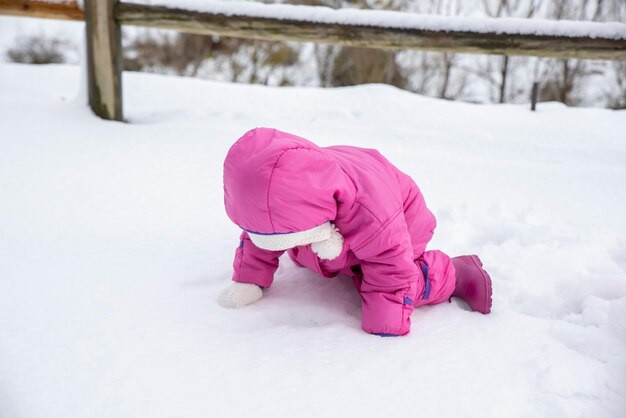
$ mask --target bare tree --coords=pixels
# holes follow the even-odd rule
[[[322,87],[329,87],[333,85],[333,66],[338,54],[341,50],[341,47],[333,45],[314,44],[314,56],[317,68],[319,82]]]
[[[583,100],[579,90],[587,77],[603,71],[598,66],[583,60],[573,59],[551,59],[544,61],[544,70],[541,76],[542,82],[540,90],[540,100],[557,100],[569,105],[579,105]],[[603,15],[605,0],[553,0],[550,4],[549,17],[558,20],[564,19],[571,20],[600,20]]]
[[[489,77],[485,79],[489,81],[492,94],[492,100],[501,103],[507,102],[507,93],[509,89],[509,85],[510,73],[513,66],[517,67],[526,66],[527,59],[521,58],[512,58],[508,56],[503,56],[499,57],[489,57],[486,62],[486,67],[484,71],[489,74],[497,75],[497,77]],[[482,0],[483,9],[488,16],[496,18],[505,17],[513,17],[532,18],[539,11],[541,4],[541,0]],[[516,93],[515,86],[513,86],[514,93]]]
[[[422,52],[417,53],[409,53],[411,63],[410,64],[412,83],[411,90],[422,95],[435,95],[435,92],[433,88],[436,84],[436,79],[439,77],[437,60],[440,58],[440,54],[436,53]]]
[[[613,74],[611,85],[606,93],[607,102],[607,106],[614,109],[626,109],[626,62],[612,62],[609,68],[608,72]],[[617,21],[626,22],[626,1],[618,0],[605,2],[603,10],[599,19],[603,21]]]
[[[463,71],[458,54],[450,53],[407,51],[402,54],[403,69],[409,83],[409,89],[418,93],[448,99],[455,99],[461,95],[466,88],[467,74]],[[427,0],[416,2],[406,0],[401,3],[400,9],[404,10],[421,13],[451,16],[463,15],[467,2],[455,0]]]
[[[626,109],[626,62],[615,62],[612,63],[614,79],[614,88],[611,88],[607,93],[607,106],[613,109]]]

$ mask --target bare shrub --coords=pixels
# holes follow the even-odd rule
[[[172,73],[185,76],[196,76],[200,66],[205,59],[227,48],[219,37],[188,34],[183,33],[174,35],[162,33],[145,32],[131,41],[124,49],[124,69],[131,71],[145,71],[163,73]]]
[[[64,52],[69,46],[68,42],[60,39],[46,37],[42,35],[36,35],[23,38],[18,38],[14,46],[7,51],[7,57],[12,62],[30,64],[56,64],[66,62],[65,54]]]
[[[210,61],[231,81],[262,84],[289,85],[294,84],[285,70],[299,61],[299,49],[290,44],[279,42],[260,41],[181,33],[176,34],[148,31],[128,42],[124,50],[124,69],[131,71],[142,71],[190,76],[198,76],[203,65]]]
[[[330,82],[331,86],[345,86],[369,83],[383,83],[392,85],[401,88],[405,88],[407,83],[406,78],[402,70],[396,61],[396,52],[383,50],[360,48],[344,47],[339,52],[334,59],[332,71],[332,78]]]
[[[253,40],[234,40],[232,54],[222,57],[231,74],[231,81],[257,84],[286,86],[295,84],[294,76],[288,70],[299,62],[299,48],[290,43]]]

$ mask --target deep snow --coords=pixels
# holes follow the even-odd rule
[[[79,69],[71,66],[32,66],[1,64],[0,69],[0,417],[156,417],[307,416],[570,417],[620,417],[626,409],[626,111],[568,108],[555,103],[540,104],[536,114],[518,105],[473,105],[429,99],[381,85],[337,89],[273,88],[124,73],[125,110],[129,123],[106,122],[93,116],[78,97]],[[480,254],[494,281],[494,309],[489,317],[467,311],[458,301],[415,310],[411,335],[399,338],[379,338],[360,331],[360,301],[348,278],[322,279],[283,258],[275,283],[259,303],[236,311],[221,309],[214,300],[228,282],[239,230],[225,217],[221,185],[222,161],[231,142],[254,126],[272,126],[307,137],[320,145],[345,144],[377,148],[418,182],[440,223],[431,246],[455,255],[474,252]]]

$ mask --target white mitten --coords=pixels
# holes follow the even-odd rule
[[[262,298],[263,293],[261,287],[254,284],[235,282],[221,292],[218,298],[218,303],[225,308],[239,308],[256,302]]]

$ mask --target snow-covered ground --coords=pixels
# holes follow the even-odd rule
[[[626,405],[626,111],[568,108],[558,104],[541,104],[536,114],[518,105],[473,105],[429,99],[380,85],[338,89],[272,88],[124,73],[125,110],[129,123],[106,122],[93,116],[77,96],[80,74],[78,67],[0,64],[0,417],[284,417],[391,416],[458,417],[621,417]],[[440,222],[431,246],[453,254],[480,253],[494,280],[494,309],[489,317],[467,311],[458,301],[415,310],[411,335],[399,338],[380,338],[360,331],[360,300],[348,278],[323,279],[283,259],[274,285],[257,304],[235,311],[219,308],[214,299],[229,280],[239,230],[224,215],[222,188],[222,161],[231,142],[254,126],[270,126],[302,135],[321,145],[346,144],[376,148],[417,181]]]

